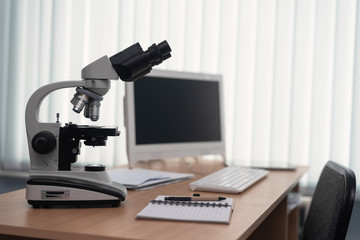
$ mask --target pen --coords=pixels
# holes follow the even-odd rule
[[[172,197],[165,197],[165,200],[178,201],[219,201],[227,199],[224,197],[174,197],[170,196]]]

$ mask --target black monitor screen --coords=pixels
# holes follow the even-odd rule
[[[134,82],[135,121],[136,135],[136,144],[176,143],[192,142],[221,141],[221,136],[219,82],[207,80],[196,80],[154,77],[147,76],[140,79]]]

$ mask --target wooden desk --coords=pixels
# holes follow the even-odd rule
[[[295,171],[271,171],[267,177],[241,194],[220,194],[226,197],[233,197],[236,201],[230,224],[218,224],[149,220],[135,220],[136,214],[146,206],[149,201],[159,195],[189,195],[193,193],[189,187],[190,180],[157,187],[151,190],[139,191],[129,191],[127,198],[118,208],[39,209],[34,209],[28,205],[25,199],[25,189],[0,195],[0,239],[23,239],[18,236],[40,239],[39,238],[88,240],[95,239],[214,239],[281,239],[296,238],[297,220],[297,210],[287,213],[287,194],[298,187],[299,178],[306,172],[306,167],[300,167]],[[178,160],[173,162],[153,162],[140,167],[179,172],[191,172],[184,161]],[[192,162],[194,171],[209,172],[222,168],[221,161],[202,161]],[[195,174],[195,180],[205,175]],[[220,195],[215,193],[201,193],[211,195]]]

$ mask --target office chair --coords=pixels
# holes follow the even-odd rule
[[[313,195],[308,214],[304,224],[303,235],[303,240],[315,239],[338,240],[345,239],[352,211],[354,203],[356,188],[356,180],[354,172],[350,169],[332,161],[328,161],[323,169]]]

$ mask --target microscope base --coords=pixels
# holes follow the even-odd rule
[[[109,206],[114,207],[119,207],[120,202],[124,200],[123,194],[110,189],[106,189],[92,185],[85,184],[77,182],[69,182],[56,179],[28,179],[26,187],[26,198],[29,204],[35,208],[44,207],[53,207],[57,206],[72,207],[105,207]]]

